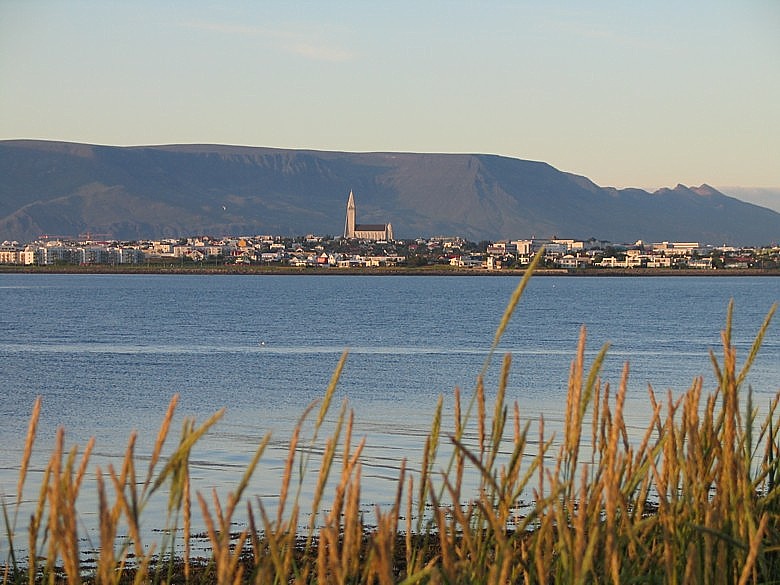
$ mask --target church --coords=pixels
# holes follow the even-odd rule
[[[356,224],[356,209],[353,192],[350,190],[347,206],[344,234],[344,238],[351,238],[378,241],[393,241],[393,236],[392,226],[390,223],[384,224]]]

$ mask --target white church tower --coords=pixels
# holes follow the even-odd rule
[[[353,192],[350,190],[347,206],[346,218],[345,222],[344,235],[345,238],[355,238],[356,214],[356,209]]]

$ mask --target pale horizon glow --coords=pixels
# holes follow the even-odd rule
[[[546,162],[563,171],[584,175],[601,186],[655,188],[703,184],[780,190],[780,3],[770,0],[625,3],[619,1],[552,3],[523,1],[335,2],[156,2],[108,3],[99,1],[5,0],[0,5],[0,139],[41,139],[121,146],[184,143],[227,144],[338,151],[484,153]]]

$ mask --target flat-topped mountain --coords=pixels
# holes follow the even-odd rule
[[[86,232],[109,234],[115,240],[203,235],[305,234],[342,235],[349,191],[354,191],[359,223],[392,223],[396,238],[457,234],[472,240],[561,236],[585,239],[594,237],[615,242],[683,240],[714,244],[763,244],[780,241],[780,213],[729,197],[708,186],[664,189],[651,193],[638,189],[601,188],[587,178],[560,171],[546,163],[477,154],[354,153],[211,145],[183,145],[119,147],[27,140],[0,141],[0,239],[27,241],[45,234],[75,236]]]

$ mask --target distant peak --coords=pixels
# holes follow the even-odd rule
[[[689,186],[679,183],[673,188],[664,187],[659,189],[654,192],[656,194],[663,194],[672,192],[681,193],[692,193],[701,196],[706,196],[721,195],[722,193],[716,189],[705,183],[704,183],[697,187],[695,186]]]
[[[690,190],[699,195],[706,196],[716,195],[720,193],[719,191],[705,183],[697,187],[692,187]]]

